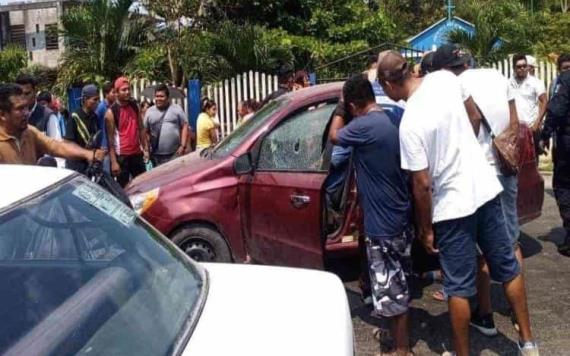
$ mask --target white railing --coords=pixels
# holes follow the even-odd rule
[[[220,123],[220,135],[224,137],[230,134],[236,128],[238,120],[237,106],[243,100],[253,99],[257,101],[263,100],[266,96],[274,91],[278,88],[277,76],[251,71],[237,76],[233,78],[224,80],[213,84],[202,87],[202,97],[206,97],[216,102],[218,110],[218,116]]]
[[[538,61],[535,70],[535,76],[543,81],[548,92],[550,86],[557,74],[556,64],[548,62],[542,61]],[[504,75],[505,77],[510,78],[512,77],[514,70],[512,63],[512,59],[508,58],[503,61],[492,64],[491,67],[496,69]]]

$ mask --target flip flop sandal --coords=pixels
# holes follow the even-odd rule
[[[387,342],[385,341],[391,340],[391,335],[389,330],[377,327],[373,329],[373,335],[374,339],[382,343],[383,342]]]

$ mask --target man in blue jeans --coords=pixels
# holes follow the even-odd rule
[[[515,93],[510,86],[508,80],[496,70],[484,68],[476,69],[470,68],[471,56],[467,53],[460,51],[458,46],[451,44],[447,44],[442,46],[436,51],[433,62],[436,69],[448,70],[458,76],[464,89],[467,90],[485,117],[493,134],[497,136],[508,130],[519,133],[519,123],[515,101]],[[523,260],[521,251],[518,243],[520,232],[517,210],[518,180],[516,175],[503,175],[498,164],[490,131],[482,124],[477,137],[490,165],[494,168],[503,188],[500,198],[508,235],[513,244],[518,262],[522,266]],[[487,336],[494,336],[498,334],[493,321],[491,302],[491,282],[488,269],[484,259],[480,258],[480,268],[478,276],[478,308],[472,316],[471,325]]]
[[[448,71],[438,71],[421,78],[412,77],[408,64],[399,52],[385,51],[378,56],[378,78],[386,93],[394,100],[407,100],[406,109],[400,128],[401,167],[411,173],[416,221],[419,236],[429,254],[439,253],[444,279],[444,291],[449,296],[448,304],[451,321],[453,346],[457,356],[469,356],[469,325],[471,317],[469,298],[477,294],[477,245],[487,261],[492,279],[503,284],[506,296],[514,311],[520,328],[519,353],[525,356],[538,356],[539,352],[531,333],[524,281],[519,264],[516,259],[512,242],[508,235],[499,197],[502,188],[494,170],[489,164],[473,132],[478,130],[476,123],[470,122],[465,103],[469,99],[456,76]],[[433,245],[437,234],[438,248]]]
[[[346,82],[343,89],[345,108],[353,119],[348,122],[340,115],[334,115],[328,138],[332,143],[344,147],[353,147],[353,158],[356,172],[359,201],[364,214],[364,225],[370,278],[374,305],[377,314],[390,319],[392,334],[395,340],[396,351],[392,354],[405,356],[409,355],[408,324],[408,307],[409,299],[408,276],[410,265],[410,254],[412,234],[410,230],[410,212],[411,206],[406,175],[400,168],[400,159],[397,122],[389,117],[376,103],[371,84],[364,75],[356,75]]]

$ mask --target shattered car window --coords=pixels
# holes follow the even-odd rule
[[[322,136],[326,126],[336,106],[335,104],[326,104],[319,106],[310,108],[297,114],[290,118],[283,124],[279,126],[264,139],[261,149],[258,165],[258,169],[265,170],[308,171],[320,171],[322,166],[322,155],[321,148]]]

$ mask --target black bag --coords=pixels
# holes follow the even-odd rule
[[[164,112],[157,123],[155,125],[159,126],[155,136],[153,133],[153,131],[149,121],[149,128],[148,128],[150,135],[150,145],[151,153],[155,153],[158,149],[161,132],[164,120],[165,117],[170,107],[170,105]]]

